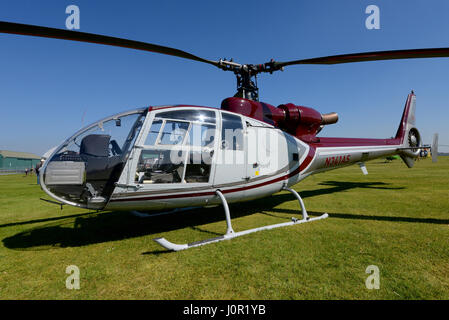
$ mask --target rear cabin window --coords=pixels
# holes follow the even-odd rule
[[[221,148],[227,150],[243,150],[243,128],[242,121],[240,116],[224,113],[222,113],[222,135]]]

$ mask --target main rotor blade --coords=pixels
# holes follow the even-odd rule
[[[154,44],[131,40],[95,34],[60,29],[38,26],[0,21],[0,32],[5,33],[23,35],[42,37],[59,39],[76,41],[100,44],[127,48],[175,56],[187,59],[193,60],[218,66],[220,62],[216,61],[207,60],[184,51],[177,49]]]
[[[449,57],[449,48],[430,48],[426,49],[397,50],[389,51],[383,51],[348,54],[330,56],[282,62],[274,62],[274,68],[279,69],[285,66],[300,64],[337,64],[359,62],[367,61],[388,60],[401,59],[424,58]]]

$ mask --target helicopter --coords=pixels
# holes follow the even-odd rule
[[[289,66],[306,64],[325,65],[399,59],[449,57],[449,48],[417,49],[355,53],[281,62],[272,60],[262,64],[241,64],[231,60],[208,60],[181,50],[154,44],[96,34],[0,21],[0,32],[4,33],[60,39],[121,47],[169,55],[208,64],[224,71],[235,73],[237,81],[237,91],[234,96],[223,99],[220,108],[192,105],[173,105],[149,106],[108,116],[79,130],[52,151],[39,173],[41,189],[59,203],[77,207],[98,210],[146,212],[196,207],[223,206],[227,225],[227,233],[218,237],[185,244],[175,244],[163,238],[153,239],[167,249],[177,251],[234,238],[259,231],[305,223],[327,218],[327,213],[314,217],[308,216],[302,197],[291,187],[311,175],[356,164],[367,175],[366,161],[398,155],[410,169],[424,147],[415,120],[416,96],[413,91],[408,94],[396,134],[387,139],[317,137],[318,133],[326,126],[334,124],[338,121],[338,113],[323,114],[312,108],[291,103],[276,106],[259,101],[257,74],[280,71]],[[228,204],[266,197],[283,190],[291,192],[300,203],[302,219],[235,232],[232,227],[231,216]],[[433,162],[437,159],[438,137],[436,133],[431,147]]]

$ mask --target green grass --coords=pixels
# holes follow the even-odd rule
[[[214,237],[227,231],[222,208],[199,209],[172,215],[141,219],[124,212],[95,212],[65,206],[63,211],[57,206],[39,200],[40,196],[49,199],[36,184],[35,178],[18,175],[0,176],[0,299],[449,299],[449,157],[440,157],[437,165],[428,160],[418,161],[413,169],[407,169],[399,159],[387,164],[379,160],[366,164],[370,175],[364,176],[358,167],[354,166],[310,177],[294,187],[302,196],[310,215],[315,216],[327,211],[330,218],[310,223],[255,233],[231,240],[179,252],[166,252],[151,239],[163,236],[174,242],[183,243]],[[234,230],[239,231],[268,224],[288,221],[293,216],[299,217],[299,205],[291,194],[282,192],[264,199],[231,206]],[[68,290],[65,286],[67,265],[77,265],[81,273],[81,290]],[[366,267],[374,264],[380,268],[380,290],[369,290],[365,287]]]

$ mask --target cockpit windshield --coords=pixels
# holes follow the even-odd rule
[[[130,151],[141,128],[147,108],[116,115],[97,122],[85,128],[66,141],[54,154],[48,161],[45,168],[43,186],[57,196],[65,200],[77,203],[84,207],[87,203],[96,203],[100,207],[106,203],[121,173]]]

